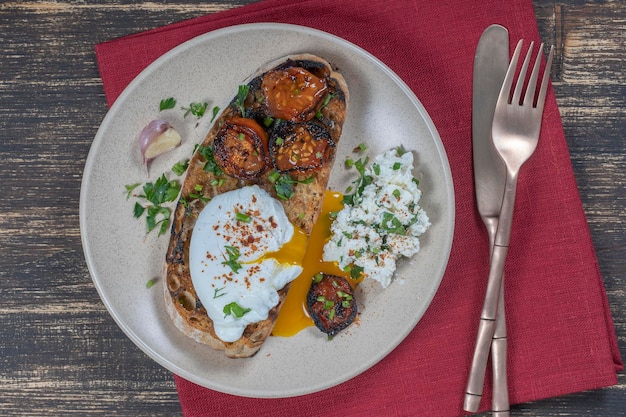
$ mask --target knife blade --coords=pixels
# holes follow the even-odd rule
[[[503,196],[506,176],[506,169],[494,147],[491,138],[491,129],[496,102],[509,64],[509,42],[507,29],[499,25],[491,25],[482,34],[475,53],[473,73],[472,122],[474,176],[477,208],[488,232],[491,250],[498,224],[498,220]],[[503,289],[501,289],[496,326],[496,334],[493,339],[492,352],[493,374],[493,412],[499,416],[507,416],[509,407],[508,394],[508,386],[506,378],[506,326],[504,314],[504,306]],[[482,395],[489,349],[487,344],[487,349],[477,349],[474,354],[465,396],[464,410],[474,412],[478,411]],[[479,334],[477,343],[488,344],[492,341]]]

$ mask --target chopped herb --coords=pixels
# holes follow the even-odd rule
[[[401,191],[398,189],[394,189],[392,193],[394,197],[399,200],[401,196]]]
[[[222,288],[218,288],[214,289],[214,294],[213,298],[215,299],[220,297],[226,294],[227,293],[223,293],[225,292],[219,293],[219,292],[224,290],[226,288],[224,287],[220,287]]]
[[[266,127],[270,127],[274,121],[275,120],[271,117],[267,116],[263,121],[264,126]]]
[[[212,173],[216,176],[220,176],[223,172],[219,166],[216,162],[214,156],[213,148],[209,146],[204,146],[200,145],[198,148],[198,151],[202,157],[206,160],[203,170],[207,172]]]
[[[385,212],[383,215],[383,219],[380,228],[388,233],[392,233],[400,235],[406,235],[406,228],[402,224],[393,214],[389,212]]]
[[[224,246],[228,256],[228,260],[221,263],[230,267],[234,273],[237,273],[243,266],[237,261],[240,256],[240,252],[238,248],[231,246]]]
[[[329,93],[331,94],[327,94],[319,109],[317,110],[316,115],[315,115],[317,119],[321,119],[323,116],[321,112],[323,108],[327,106],[330,101],[335,95],[334,93]]]
[[[173,171],[176,175],[180,176],[187,170],[189,163],[189,159],[185,159],[184,161],[178,162],[172,167],[172,173]]]
[[[275,144],[280,146],[281,145],[285,142],[284,141],[282,137],[277,137],[275,140]]]
[[[237,97],[235,101],[235,104],[240,111],[242,116],[245,116],[245,110],[244,106],[245,100],[246,99],[249,92],[249,86],[247,85],[239,85]]]
[[[250,215],[241,212],[237,212],[235,216],[236,220],[239,221],[246,223],[249,223],[251,220],[252,219]]]
[[[172,97],[169,97],[169,98],[161,100],[159,106],[159,111],[161,111],[174,108],[176,104],[176,100]]]
[[[151,279],[146,282],[146,288],[151,288],[156,282],[156,280],[155,279]]]
[[[188,108],[182,107],[183,108],[181,109],[185,111],[184,117],[187,117],[188,114],[191,114],[195,116],[199,119],[199,118],[203,117],[204,114],[208,105],[209,104],[205,102],[203,103],[198,103],[194,102],[190,104]]]
[[[273,183],[278,197],[284,200],[289,200],[294,194],[293,188],[294,184],[308,184],[312,182],[314,177],[312,176],[304,180],[296,180],[292,178],[289,174],[282,174],[277,171],[273,171],[268,175],[268,180]]]
[[[133,184],[125,185],[125,187],[127,191],[127,199],[130,198],[131,195],[133,190],[138,187],[142,183],[135,183]]]
[[[372,170],[373,170],[375,174],[379,176],[381,171],[380,170],[380,165],[378,163],[374,163],[373,165],[372,163]]]
[[[365,151],[367,148],[367,147],[365,143],[360,143],[358,146],[353,149],[353,152]]]
[[[347,158],[345,162],[346,167],[348,168],[352,168],[354,165],[354,160],[350,159],[352,158]]]
[[[170,217],[170,209],[161,205],[173,201],[177,198],[180,191],[180,184],[175,180],[169,181],[164,174],[153,183],[149,182],[143,185],[143,193],[136,197],[141,200],[147,200],[147,204],[141,204],[136,201],[133,210],[133,216],[138,219],[146,212],[146,225],[149,232],[159,226],[159,236],[167,231]]]
[[[220,110],[220,107],[218,106],[214,106],[212,110],[212,116],[210,122],[212,123],[218,114]]]
[[[324,308],[327,310],[329,310],[333,308],[334,306],[334,302],[331,300],[327,300],[323,295],[319,295],[318,297],[317,295],[316,301],[321,302],[324,304]]]
[[[153,204],[155,205],[159,205],[166,202],[170,202],[175,200],[180,190],[180,185],[176,180],[169,181],[163,173],[155,182],[154,184],[150,182],[145,184],[143,188],[144,193],[141,197],[145,198]]]
[[[358,279],[361,275],[364,269],[363,267],[356,265],[352,265],[349,272],[352,279]]]
[[[403,145],[401,145],[396,148],[396,153],[398,157],[401,157],[403,155],[407,152],[404,148]]]
[[[323,273],[320,272],[313,276],[313,281],[316,283],[320,283],[322,281],[323,277]]]
[[[392,167],[393,170],[399,170],[401,168],[402,164],[399,162],[395,162]]]
[[[251,311],[250,307],[245,309],[235,302],[232,302],[224,306],[223,311],[225,315],[225,317],[232,314],[233,315],[237,318],[241,318],[242,317],[247,313]]]
[[[420,182],[419,179],[418,179],[414,177],[413,176],[412,181],[417,185],[415,186],[419,186]]]
[[[144,213],[145,209],[142,205],[137,202],[136,202],[134,206],[134,214],[133,214],[135,218],[139,218]]]

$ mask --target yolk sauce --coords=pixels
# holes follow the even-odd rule
[[[314,325],[308,313],[306,305],[306,299],[313,276],[320,272],[345,277],[350,283],[354,282],[347,273],[343,271],[333,262],[322,262],[323,247],[330,236],[330,230],[331,222],[330,213],[340,211],[343,207],[343,194],[326,190],[320,215],[312,230],[308,245],[299,238],[297,243],[294,239],[285,246],[293,247],[288,251],[297,251],[296,244],[301,248],[306,248],[302,262],[303,271],[292,283],[273,330],[272,335],[285,337],[292,336],[304,329]],[[287,248],[283,247],[280,252]]]

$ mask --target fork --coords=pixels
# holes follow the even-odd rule
[[[488,283],[480,320],[476,345],[471,367],[468,388],[473,384],[472,380],[481,381],[477,391],[468,390],[465,396],[466,411],[477,411],[480,399],[470,392],[482,392],[482,383],[491,344],[496,328],[496,318],[499,306],[498,302],[502,284],[504,267],[510,239],[518,175],[522,166],[533,154],[537,146],[553,54],[553,47],[551,47],[543,75],[539,92],[536,101],[535,96],[544,43],[540,46],[524,97],[521,101],[524,84],[532,53],[534,42],[531,43],[521,68],[515,88],[511,97],[511,90],[522,47],[523,40],[519,40],[507,71],[496,105],[492,127],[492,139],[496,150],[506,166],[506,180],[502,205],[492,251]]]

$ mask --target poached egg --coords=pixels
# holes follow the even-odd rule
[[[213,322],[216,335],[225,342],[233,342],[239,339],[247,325],[266,319],[270,310],[279,303],[279,291],[301,274],[307,237],[304,232],[294,227],[289,221],[281,204],[258,186],[252,185],[217,195],[201,211],[195,224],[190,243],[189,257],[191,278],[197,294]]]

